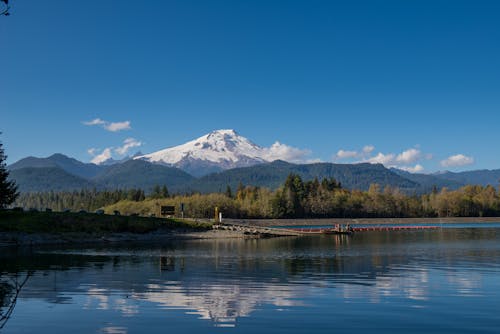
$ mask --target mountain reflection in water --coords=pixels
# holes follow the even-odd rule
[[[447,312],[442,304],[458,301],[491,303],[500,286],[494,279],[500,271],[500,249],[497,229],[451,229],[434,231],[369,233],[350,236],[323,236],[250,240],[200,240],[176,242],[156,246],[130,245],[126,247],[54,248],[9,250],[0,254],[2,277],[31,272],[32,276],[22,290],[15,310],[5,329],[6,333],[27,330],[25,320],[38,316],[41,322],[52,320],[59,322],[56,331],[78,322],[83,329],[108,333],[136,332],[144,320],[153,333],[167,324],[178,323],[179,328],[185,329],[189,319],[200,319],[197,325],[208,324],[217,327],[253,327],[257,331],[266,319],[285,327],[304,316],[303,322],[314,321],[305,317],[317,317],[316,322],[327,326],[332,315],[347,319],[361,312],[378,314],[375,305],[404,319],[410,310],[427,309],[433,312]],[[490,322],[500,324],[499,319],[493,317]],[[266,332],[270,328],[264,327],[259,330]],[[408,326],[416,320],[408,319]],[[61,310],[59,317],[54,310]]]

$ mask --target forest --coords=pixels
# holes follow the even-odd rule
[[[394,218],[417,217],[477,217],[500,216],[500,197],[497,189],[491,186],[468,185],[452,192],[444,188],[422,195],[407,195],[398,189],[387,186],[382,189],[378,184],[372,184],[367,191],[352,190],[344,189],[341,184],[331,177],[320,180],[304,181],[299,175],[291,173],[287,178],[284,184],[275,191],[262,187],[239,185],[234,194],[229,186],[223,193],[200,194],[196,193],[186,195],[170,194],[166,186],[156,186],[148,196],[140,189],[112,190],[107,191],[87,190],[68,192],[52,192],[22,193],[13,206],[30,209],[62,211],[69,210],[74,211],[104,209],[107,214],[118,210],[121,214],[137,214],[146,216],[157,215],[161,205],[175,206],[178,210],[183,203],[185,217],[202,218],[211,218],[216,206],[226,217],[235,218]]]

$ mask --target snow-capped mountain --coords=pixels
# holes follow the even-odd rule
[[[239,167],[245,167],[274,160],[271,156],[268,148],[261,147],[253,143],[246,138],[239,135],[233,130],[217,130],[181,145],[165,149],[152,153],[135,157],[133,159],[140,159],[155,163],[163,164],[180,168],[196,176],[202,175],[217,171]]]

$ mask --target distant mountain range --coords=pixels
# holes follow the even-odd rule
[[[268,149],[260,147],[231,130],[218,130],[185,144],[153,153],[100,165],[85,163],[61,154],[55,154],[46,158],[27,157],[9,166],[10,178],[16,181],[21,192],[75,190],[86,188],[108,189],[125,188],[141,188],[148,192],[156,185],[166,185],[171,192],[187,193],[192,192],[223,192],[229,185],[234,191],[239,184],[267,187],[273,189],[279,187],[290,173],[297,173],[305,180],[329,178],[333,177],[346,188],[353,189],[367,190],[372,183],[377,183],[383,187],[388,185],[399,188],[408,193],[421,193],[443,188],[456,189],[466,184],[491,185],[497,186],[500,178],[500,170],[481,170],[457,173],[447,172],[436,174],[414,174],[396,169],[387,169],[383,165],[366,163],[354,164],[315,163],[311,164],[294,164],[280,160],[272,161]]]
[[[239,184],[261,186],[274,189],[281,185],[290,173],[299,174],[305,181],[317,178],[332,177],[341,182],[344,188],[367,190],[372,183],[378,183],[383,187],[387,185],[399,188],[408,193],[421,193],[431,191],[435,185],[439,190],[443,187],[455,189],[466,184],[497,185],[500,170],[453,173],[449,172],[437,175],[413,174],[399,170],[386,168],[380,164],[334,164],[330,163],[294,164],[282,161],[277,161],[246,167],[236,168],[214,173],[197,178],[177,168],[140,160],[131,160],[108,166],[99,166],[92,164],[86,164],[60,154],[56,154],[47,158],[26,158],[9,166],[11,179],[15,180],[21,192],[76,190],[87,188],[107,189],[126,188],[141,188],[149,191],[156,185],[167,185],[171,192],[187,193],[192,192],[217,192],[224,191],[228,185],[235,190]]]

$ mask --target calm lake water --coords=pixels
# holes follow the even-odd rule
[[[3,290],[25,281],[9,320],[5,323],[1,333],[215,333],[496,333],[500,331],[500,227],[467,228],[449,228],[437,230],[359,233],[353,236],[320,236],[247,240],[192,240],[152,246],[102,247],[70,248],[0,249],[0,266]],[[7,290],[1,314],[6,313],[12,290]]]

